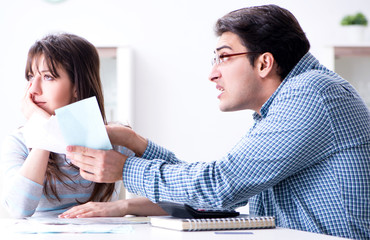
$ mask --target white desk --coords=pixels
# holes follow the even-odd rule
[[[122,234],[71,234],[67,233],[59,234],[27,234],[13,233],[3,226],[8,226],[15,221],[11,219],[0,219],[1,239],[23,240],[34,239],[57,240],[62,239],[75,240],[94,240],[98,239],[111,240],[120,240],[124,239],[137,240],[162,240],[169,239],[195,240],[199,239],[206,240],[213,239],[226,240],[250,239],[257,240],[280,239],[319,240],[324,240],[344,239],[341,238],[318,234],[288,229],[279,228],[273,229],[243,230],[243,232],[250,232],[253,234],[217,234],[213,231],[193,232],[183,232],[152,227],[148,224],[135,224],[129,225],[132,227],[130,232]]]

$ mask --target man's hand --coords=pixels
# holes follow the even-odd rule
[[[67,157],[71,160],[73,164],[80,168],[80,173],[82,177],[86,179],[94,182],[105,183],[113,183],[119,180],[122,180],[123,168],[125,162],[128,157],[116,151],[112,150],[97,150],[85,147],[79,146],[67,146]]]

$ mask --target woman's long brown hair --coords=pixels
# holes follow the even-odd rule
[[[57,34],[49,35],[40,40],[36,41],[29,51],[25,72],[27,80],[29,73],[32,73],[32,63],[39,57],[43,55],[51,73],[55,78],[60,77],[56,68],[62,68],[67,72],[69,77],[77,92],[77,101],[94,96],[96,97],[105,124],[107,123],[105,114],[103,92],[100,77],[100,63],[98,53],[95,47],[89,42],[83,38],[72,34],[63,33]],[[60,201],[56,188],[56,181],[60,181],[65,187],[73,188],[63,181],[63,177],[70,179],[72,178],[61,171],[53,159],[57,158],[55,153],[50,153],[50,157],[46,173],[46,177],[44,187],[44,193],[50,200],[52,194]],[[114,191],[115,183],[94,183],[94,188],[90,198],[86,201],[109,201]],[[50,189],[51,193],[47,190]]]

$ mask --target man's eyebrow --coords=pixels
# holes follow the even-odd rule
[[[216,47],[216,51],[218,51],[225,48],[232,50],[232,48],[230,46],[224,45],[222,46],[221,46],[217,48]]]

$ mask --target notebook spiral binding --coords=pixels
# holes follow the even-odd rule
[[[219,229],[218,230],[230,229],[230,225],[233,227],[231,228],[237,230],[241,229],[245,229],[246,225],[249,228],[271,228],[272,222],[276,222],[274,217],[254,217],[252,218],[226,218],[204,219],[186,219],[186,221],[189,225],[188,231],[205,230]]]

